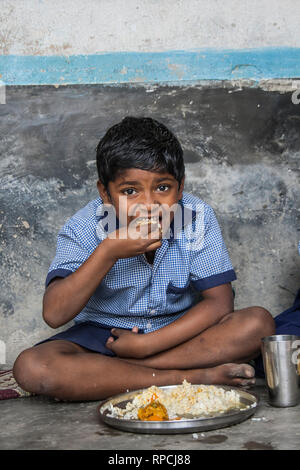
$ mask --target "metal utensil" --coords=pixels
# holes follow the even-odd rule
[[[300,345],[300,337],[295,335],[272,335],[262,339],[262,354],[270,404],[277,407],[285,407],[294,406],[300,403],[300,394],[298,368],[298,349]]]
[[[98,414],[101,421],[111,426],[119,429],[125,431],[140,433],[171,434],[189,433],[212,430],[222,428],[242,422],[254,414],[258,405],[258,397],[254,394],[235,387],[225,386],[215,386],[228,390],[234,390],[239,394],[240,402],[239,408],[232,409],[223,413],[216,413],[208,416],[190,419],[184,417],[180,420],[158,421],[142,421],[135,419],[130,419],[116,418],[109,415],[109,409],[110,405],[121,407],[125,406],[127,402],[133,400],[136,395],[143,392],[143,389],[130,392],[113,397],[107,400],[98,407]],[[176,385],[159,387],[164,390],[169,390],[178,386]]]

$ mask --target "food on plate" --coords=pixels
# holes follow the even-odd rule
[[[227,390],[223,388],[212,385],[193,385],[184,379],[183,383],[175,387],[162,389],[156,386],[152,386],[141,392],[137,392],[133,399],[126,403],[126,407],[122,408],[109,403],[107,410],[109,416],[117,418],[150,421],[168,421],[187,418],[192,419],[214,414],[223,413],[232,409],[239,409],[243,407],[240,402],[240,395],[236,390],[232,389]]]
[[[138,409],[138,419],[144,421],[164,421],[169,419],[167,411],[164,405],[159,402],[158,400],[153,400],[155,401],[152,401],[147,405]]]

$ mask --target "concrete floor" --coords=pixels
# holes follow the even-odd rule
[[[4,450],[19,449],[63,449],[67,450],[84,449],[96,449],[112,451],[123,450],[154,450],[162,451],[170,449],[175,450],[249,449],[254,450],[264,449],[269,450],[300,449],[300,405],[289,408],[274,408],[268,405],[264,380],[257,378],[257,383],[251,390],[259,396],[260,403],[255,414],[247,420],[242,423],[223,429],[194,434],[158,435],[136,434],[124,432],[109,427],[99,421],[96,410],[101,402],[64,403],[55,401],[41,396],[0,401],[0,449]]]

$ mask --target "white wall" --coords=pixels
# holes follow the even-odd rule
[[[93,54],[104,52],[127,51],[144,51],[188,50],[202,48],[256,48],[268,46],[283,46],[300,47],[300,30],[299,26],[300,0],[85,0],[0,0],[0,54],[33,55],[60,55]]]

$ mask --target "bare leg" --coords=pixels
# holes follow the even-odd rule
[[[185,379],[192,383],[244,385],[250,381],[234,376],[248,377],[253,375],[250,365],[238,365],[240,373],[233,375],[230,363],[218,367],[202,369],[182,370],[177,369],[163,370],[128,363],[118,358],[110,357],[91,352],[71,342],[62,340],[54,340],[23,351],[18,357],[14,365],[13,373],[16,380],[23,389],[35,393],[70,401],[100,400],[116,394],[153,385],[158,386],[181,383]]]
[[[265,336],[274,334],[275,330],[274,321],[270,313],[266,310],[260,307],[249,307],[231,313],[227,315],[217,324],[206,330],[192,339],[173,348],[144,359],[122,359],[132,363],[159,369],[170,369],[177,368],[182,369],[201,368],[208,368],[227,363],[237,363],[246,362],[258,356],[260,351],[261,338]]]

